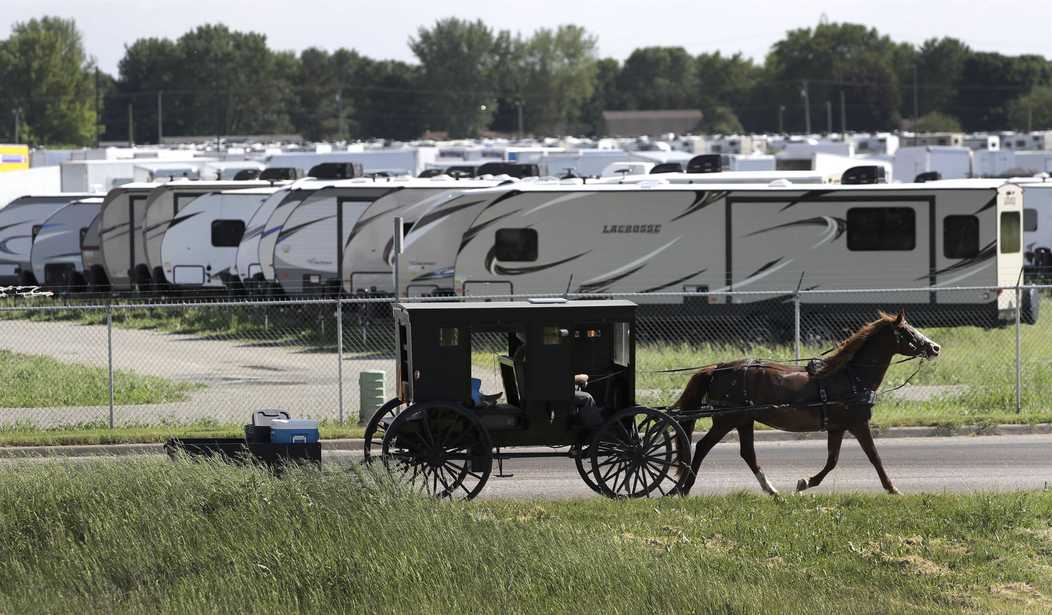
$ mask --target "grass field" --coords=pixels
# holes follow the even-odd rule
[[[88,423],[67,427],[44,429],[22,424],[0,426],[0,446],[38,446],[161,443],[176,435],[192,435],[196,437],[242,437],[244,433],[244,424],[229,424],[212,421],[200,421],[191,423],[176,423],[156,425],[121,426],[111,429],[103,422]],[[322,421],[319,426],[322,439],[361,438],[365,428],[352,423],[342,424],[331,421]]]
[[[0,408],[48,407],[104,405],[109,404],[109,385],[107,369],[65,363],[46,357],[22,354],[0,349],[0,382],[5,383],[0,389]],[[178,383],[152,376],[146,376],[118,370],[114,375],[114,387],[115,403],[123,405],[171,402],[185,400],[187,392],[197,386],[186,383]]]
[[[575,611],[605,613],[1047,613],[1052,607],[1052,492],[969,496],[841,496],[770,498],[748,495],[627,502],[611,501],[439,503],[412,497],[359,472],[293,471],[280,480],[256,469],[150,461],[138,463],[36,464],[0,469],[0,613],[103,612],[207,613],[220,612],[542,613]]]

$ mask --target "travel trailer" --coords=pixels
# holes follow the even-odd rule
[[[141,235],[147,202],[152,190],[161,184],[154,183],[133,183],[123,185],[108,192],[103,202],[98,222],[98,255],[84,253],[85,263],[88,268],[89,282],[94,288],[118,291],[145,290],[151,287],[146,261],[145,250]]]
[[[219,288],[237,285],[236,257],[247,223],[265,199],[279,191],[278,187],[265,187],[222,191],[199,196],[182,209],[177,219],[167,230],[161,243],[161,260],[165,279],[178,288]]]
[[[405,189],[387,196],[372,203],[359,219],[345,241],[342,272],[343,288],[348,293],[370,293],[393,294],[395,290],[393,276],[394,218],[402,218],[403,235],[408,234],[419,219],[436,205],[453,200],[464,194],[471,194],[479,190],[494,188],[499,185],[510,186],[517,183],[509,180],[439,181],[436,177],[431,186],[424,184],[409,186]]]
[[[81,243],[81,258],[83,265],[84,276],[87,290],[93,292],[105,292],[109,290],[108,281],[103,263],[101,258],[99,229],[102,218],[101,212],[102,206],[100,203],[100,212],[93,220],[88,227]]]
[[[878,184],[822,188],[714,185],[695,190],[682,185],[634,186],[534,186],[513,190],[489,202],[464,231],[454,268],[453,291],[464,296],[554,293],[657,293],[633,298],[643,304],[676,304],[698,315],[754,315],[760,318],[784,317],[794,290],[908,288],[1015,285],[1022,267],[1022,192],[1019,186],[998,181],[973,180],[915,185]],[[872,313],[874,306],[907,307],[913,321],[929,324],[993,324],[1014,314],[1014,292],[950,291],[805,294],[802,299],[808,314],[826,313],[830,318]],[[693,292],[766,291],[767,295],[690,297]]]
[[[263,283],[264,279],[259,256],[260,243],[271,215],[280,207],[290,213],[300,201],[317,189],[319,182],[303,180],[280,189],[266,198],[252,215],[247,223],[245,231],[237,249],[236,264],[236,272],[241,284],[254,288]],[[281,230],[279,225],[272,233]]]
[[[158,187],[150,194],[146,204],[141,238],[145,249],[145,262],[136,274],[151,280],[156,287],[160,287],[172,281],[165,276],[161,255],[161,244],[168,229],[173,225],[180,223],[183,219],[180,215],[181,210],[202,195],[233,189],[271,186],[268,182],[256,181],[232,181],[222,182],[192,181],[173,181]]]
[[[46,219],[73,201],[92,196],[88,194],[67,193],[44,195],[30,195],[16,198],[0,210],[0,284],[7,285],[15,284],[34,285],[40,283],[34,275],[31,263],[31,252],[34,235],[39,231]]]
[[[1039,276],[1042,281],[1048,280],[1052,273],[1052,182],[1035,180],[1022,184],[1023,198],[1023,237],[1025,262],[1029,274]]]
[[[36,281],[51,289],[66,291],[84,290],[86,286],[85,270],[81,251],[84,239],[91,224],[98,217],[103,201],[103,197],[90,197],[71,202],[50,216],[37,228],[33,238],[31,252],[31,265]]]

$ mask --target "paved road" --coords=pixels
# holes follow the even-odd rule
[[[1020,436],[1001,436],[877,439],[877,448],[892,479],[902,493],[1028,490],[1052,487],[1052,435],[1024,435]],[[571,459],[516,460],[505,463],[505,471],[516,476],[503,479],[491,477],[480,497],[526,499],[531,498],[564,499],[596,496],[583,484]],[[825,442],[809,441],[757,442],[758,460],[771,482],[783,493],[791,491],[799,478],[812,475],[825,463]],[[716,494],[743,490],[760,493],[758,484],[738,454],[737,443],[722,443],[710,452],[692,494]],[[838,466],[813,493],[882,491],[875,472],[853,439],[846,438]],[[350,454],[327,454],[326,459],[348,461]]]
[[[1052,434],[1036,435],[877,439],[877,445],[889,473],[902,493],[927,493],[1030,490],[1052,487]],[[505,471],[515,475],[511,478],[491,477],[481,496],[486,499],[571,499],[597,496],[584,486],[571,460],[567,459],[516,460],[505,463]],[[824,441],[757,442],[758,458],[770,480],[783,493],[792,491],[798,478],[812,475],[825,461]],[[722,443],[712,450],[692,495],[718,494],[739,491],[760,492],[757,483],[740,458],[736,443]],[[813,493],[852,492],[880,492],[881,488],[874,471],[854,441],[846,439],[838,466]],[[106,462],[133,463],[144,458],[140,456],[119,457],[39,458],[28,462],[63,463]],[[325,451],[324,462],[327,467],[337,467],[359,460],[357,452]],[[0,459],[0,468],[27,462],[26,460]]]

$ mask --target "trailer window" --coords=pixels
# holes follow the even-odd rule
[[[495,255],[498,260],[506,262],[529,262],[536,261],[538,257],[538,239],[537,230],[530,228],[504,228],[496,231]]]
[[[979,221],[976,215],[950,215],[945,218],[943,224],[943,250],[945,258],[958,259],[975,257],[979,252]]]
[[[439,345],[443,347],[454,347],[459,345],[459,328],[453,327],[448,328],[439,328]]]
[[[245,223],[241,220],[214,220],[211,225],[211,242],[214,247],[236,247],[240,244],[245,228]]]
[[[915,247],[915,213],[912,208],[900,207],[875,207],[871,208],[852,208],[847,211],[847,248],[852,251],[912,251]]]
[[[1020,216],[1019,212],[1002,212],[1000,219],[1000,251],[1002,254],[1019,252],[1021,248],[1021,231]]]
[[[1032,208],[1024,208],[1023,213],[1023,226],[1025,232],[1032,232],[1038,230],[1038,221],[1037,210]]]

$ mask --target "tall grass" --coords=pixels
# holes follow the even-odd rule
[[[372,475],[358,471],[294,470],[280,479],[253,468],[148,461],[70,465],[31,464],[0,470],[0,613],[137,612],[181,613],[220,612],[542,613],[575,611],[605,613],[679,612],[728,613],[1048,612],[1052,590],[1052,493],[957,496],[861,496],[766,498],[744,495],[637,502],[595,500],[551,503],[519,502],[448,504],[416,498]]]

